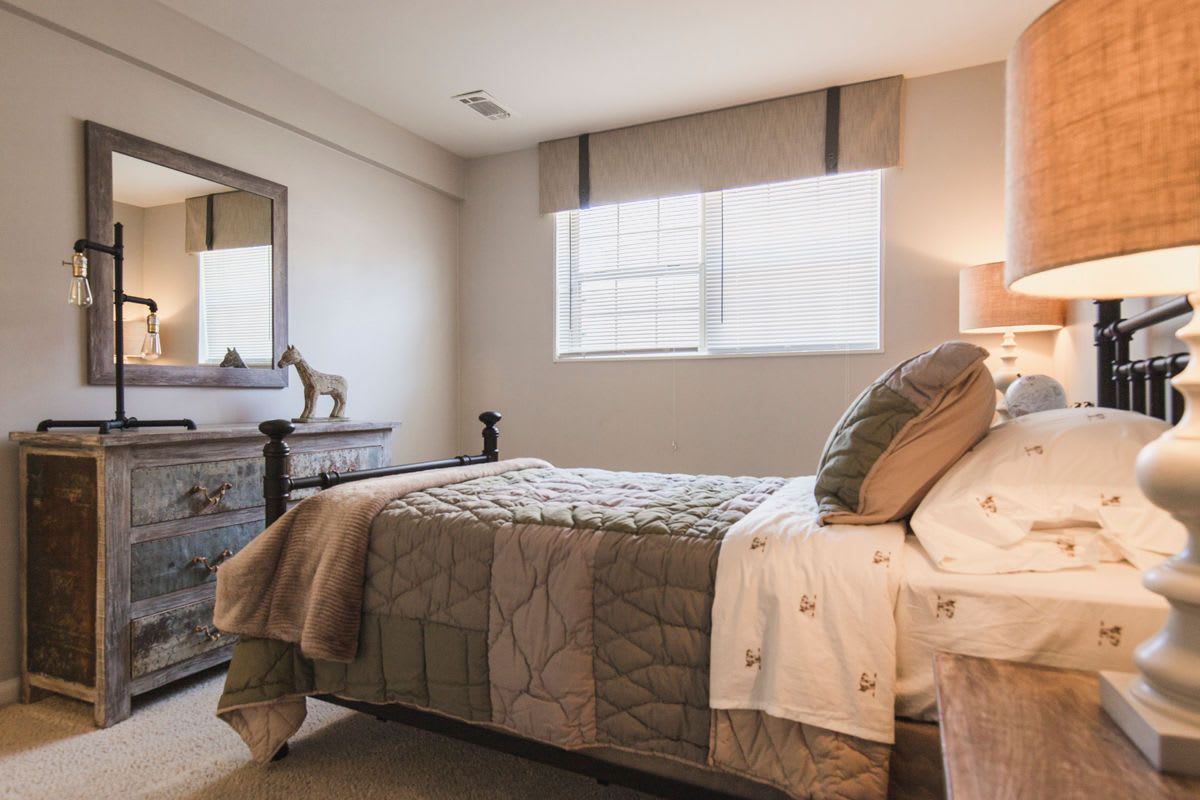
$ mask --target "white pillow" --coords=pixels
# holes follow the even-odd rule
[[[978,573],[1055,570],[1082,566],[1116,556],[1143,566],[1182,549],[1187,535],[1182,525],[1147,500],[1136,484],[1135,463],[1139,451],[1169,428],[1164,422],[1138,413],[1100,408],[1054,410],[1023,416],[995,428],[944,475],[924,499],[911,519],[911,528],[938,565],[948,571]]]

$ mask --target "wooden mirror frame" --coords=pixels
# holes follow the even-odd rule
[[[287,187],[93,122],[85,121],[86,226],[88,240],[110,244],[114,232],[112,154],[119,153],[272,199],[272,320],[273,354],[271,368],[225,368],[208,365],[150,365],[125,362],[125,382],[130,385],[241,387],[248,388],[282,388],[288,386],[288,370],[276,366],[287,345]],[[90,384],[113,385],[115,379],[112,297],[114,280],[112,256],[97,252],[89,254],[89,276],[97,302],[89,309],[88,334],[88,379]]]

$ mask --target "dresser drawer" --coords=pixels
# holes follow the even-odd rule
[[[309,452],[292,453],[289,462],[289,473],[295,477],[303,477],[330,471],[344,472],[385,466],[383,447],[362,447]],[[292,500],[302,499],[318,492],[318,488],[291,492]]]
[[[263,461],[261,457],[246,458],[133,468],[130,474],[131,496],[131,525],[136,526],[257,507],[263,505],[262,492]],[[329,470],[346,471],[382,466],[383,448],[376,446],[343,448],[295,453],[291,456],[289,470],[295,476],[306,476]],[[295,493],[295,498],[311,495],[311,491]],[[193,492],[199,486],[203,491]]]
[[[261,457],[135,468],[130,473],[131,499],[131,525],[137,526],[225,511],[233,511],[262,505],[263,461]],[[210,493],[207,501],[204,494],[192,492],[196,486]]]
[[[135,679],[180,663],[197,656],[232,644],[237,638],[216,632],[212,622],[214,598],[133,620],[131,624],[131,677]]]
[[[233,554],[239,551],[264,528],[263,522],[257,520],[243,524],[217,528],[200,532],[137,543],[131,547],[131,600],[134,602],[198,586],[215,581],[216,572],[208,568],[224,560],[220,555],[227,549]],[[198,557],[208,559],[207,563],[193,561]]]

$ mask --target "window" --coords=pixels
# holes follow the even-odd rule
[[[267,245],[200,252],[200,280],[199,339],[200,361],[204,364],[220,364],[226,355],[227,348],[236,348],[247,365],[271,365],[273,358],[272,314],[262,309],[272,309],[272,246]]]
[[[878,350],[880,346],[880,295],[881,171],[870,171],[558,213],[556,217],[556,352],[559,358],[665,355],[720,355]]]

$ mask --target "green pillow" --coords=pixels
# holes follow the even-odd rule
[[[878,378],[853,402],[833,430],[820,459],[815,488],[822,523],[875,524],[908,517],[941,475],[986,434],[995,414],[996,396],[994,381],[983,363],[988,354],[983,348],[964,342],[951,340],[902,363]]]

